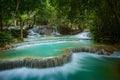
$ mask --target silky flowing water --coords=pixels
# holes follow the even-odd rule
[[[86,53],[77,53],[73,54],[73,60],[71,62],[59,67],[52,68],[40,69],[24,68],[26,67],[14,69],[2,71],[0,73],[0,79],[3,80],[120,80],[120,75],[119,77],[120,72],[120,68],[119,70],[120,64],[120,59],[118,58],[106,57],[98,55]]]
[[[116,57],[99,55],[85,52],[81,52],[79,53],[73,53],[71,62],[68,63],[63,65],[63,66],[48,68],[41,69],[35,68],[28,68],[24,67],[0,71],[0,80],[120,80],[120,75],[119,77],[120,71],[120,58]],[[6,51],[4,51],[0,52],[0,57],[1,59],[12,58],[17,58],[25,56],[40,57],[48,57],[59,56],[64,50],[68,48],[79,47],[86,47],[90,46],[94,44],[92,41],[86,40],[78,40],[74,39],[73,38],[71,42],[70,39],[67,41],[55,41],[51,42],[50,40],[45,42],[48,42],[46,43],[40,43],[40,42],[37,44],[29,44],[17,47],[13,49]],[[52,38],[51,40],[53,40]]]

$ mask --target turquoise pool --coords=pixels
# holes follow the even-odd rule
[[[57,56],[63,53],[64,50],[67,49],[74,47],[78,47],[89,46],[93,44],[94,43],[90,42],[85,43],[87,42],[77,41],[63,41],[51,42],[47,41],[49,42],[42,43],[28,44],[24,44],[26,45],[22,44],[22,45],[10,50],[6,51],[1,51],[0,53],[0,57],[1,59],[8,58],[23,57],[27,56],[32,57],[48,57]]]

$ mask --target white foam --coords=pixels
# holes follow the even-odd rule
[[[74,36],[81,39],[91,39],[90,34],[90,32],[84,32],[80,33]]]
[[[82,70],[85,71],[90,71],[86,69],[81,68],[83,67],[81,66],[85,64],[81,64],[80,62],[83,58],[84,60],[86,56],[90,56],[99,57],[96,55],[86,53],[82,53],[78,54],[80,53],[76,53],[72,55],[72,60],[71,62],[59,67],[50,68],[42,69],[37,69],[33,68],[35,69],[27,68],[23,67],[23,68],[14,69],[2,71],[0,73],[0,79],[5,80],[12,80],[17,77],[19,77],[19,80],[27,80],[27,78],[31,77],[29,76],[33,77],[37,77],[38,79],[39,80],[58,80],[59,78],[60,77],[65,80],[66,80],[66,79],[69,74],[73,74],[77,72],[78,71]]]

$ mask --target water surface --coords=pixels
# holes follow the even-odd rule
[[[39,69],[23,68],[25,67],[21,68],[13,69],[10,70],[0,71],[0,79],[3,80],[120,80],[120,75],[119,77],[120,71],[120,59],[118,58],[105,57],[98,55],[87,53],[75,53],[74,55],[73,53],[73,58],[72,62],[66,64],[62,66],[53,68]]]
[[[38,57],[48,57],[57,56],[63,53],[65,49],[73,48],[74,47],[78,47],[89,46],[93,44],[94,43],[87,41],[89,42],[75,41],[60,41],[56,42],[50,42],[44,43],[30,44],[24,45],[24,44],[18,47],[11,50],[5,51],[1,51],[0,53],[0,57],[1,59],[8,58],[23,57],[27,56]]]

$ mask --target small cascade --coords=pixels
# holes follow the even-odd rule
[[[56,57],[52,57],[48,58],[50,57],[46,58],[27,58],[12,60],[0,61],[0,70],[3,70],[17,68],[22,67],[37,68],[46,68],[60,66],[65,65],[63,64],[67,63],[71,61],[71,56],[70,49],[69,51],[65,51],[66,53],[62,55]]]
[[[85,31],[80,33],[76,35],[75,36],[75,37],[86,40],[91,40],[92,39],[89,31]]]
[[[74,53],[81,52],[85,52],[94,53],[98,51],[94,48],[86,48],[80,47],[82,48],[71,48],[71,51]]]
[[[54,36],[59,36],[60,34],[60,32],[59,34],[56,27],[53,27],[52,34]]]
[[[81,47],[79,48],[71,48],[72,53],[85,52],[97,54],[102,55],[107,55],[110,54],[103,49],[98,50],[95,48],[88,48],[84,47],[86,48]]]
[[[28,37],[39,36],[41,36],[39,34],[34,32],[33,30],[29,30],[29,32]]]
[[[86,52],[96,54],[102,55],[106,55],[110,54],[103,49],[99,49],[99,50],[95,48],[87,47],[81,47],[79,48],[73,48],[65,50],[65,52],[61,55],[54,57],[39,58],[30,58],[28,57],[11,60],[6,60],[0,61],[0,70],[3,70],[17,68],[21,67],[36,68],[48,68],[52,67],[61,66],[71,61],[72,59],[72,53]]]
[[[46,36],[44,35],[51,36],[59,36],[60,34],[59,32],[58,34],[57,28],[53,26],[54,27],[48,27],[45,25],[41,25],[39,26],[35,26],[31,29],[29,31],[28,37],[32,37],[36,36],[34,37],[39,36]]]

